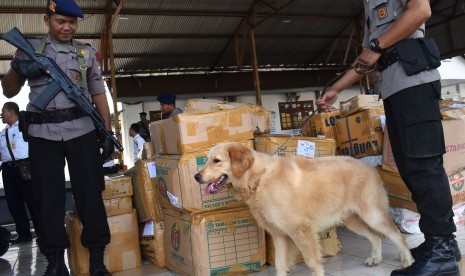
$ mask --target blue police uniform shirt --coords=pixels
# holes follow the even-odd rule
[[[28,143],[24,141],[23,137],[22,132],[19,131],[18,124],[18,120],[12,125],[7,125],[2,131],[0,135],[0,146],[1,162],[8,162],[13,161],[7,146],[6,135],[6,129],[8,129],[8,136],[11,148],[15,159],[23,159],[28,158]]]

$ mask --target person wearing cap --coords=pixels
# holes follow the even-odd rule
[[[29,155],[32,165],[32,183],[38,217],[38,242],[40,250],[46,257],[48,264],[45,272],[46,276],[63,275],[70,275],[64,260],[64,251],[71,245],[64,226],[65,208],[65,178],[64,167],[67,162],[71,182],[74,202],[83,226],[81,241],[84,247],[89,249],[90,256],[89,271],[91,276],[104,275],[111,275],[105,266],[103,260],[105,246],[110,242],[110,233],[101,193],[105,186],[102,165],[114,150],[114,145],[107,139],[99,138],[92,120],[61,90],[42,111],[31,105],[35,99],[48,89],[48,75],[41,65],[29,59],[25,53],[17,51],[11,63],[11,68],[2,80],[3,93],[8,99],[17,95],[27,79],[30,87],[29,97],[30,101],[26,108],[30,124],[28,128]],[[92,101],[104,121],[105,128],[111,132],[110,114],[104,84],[95,49],[89,44],[76,41],[73,37],[78,27],[78,18],[84,18],[82,11],[74,0],[48,0],[44,22],[48,29],[48,34],[42,38],[34,38],[29,40],[36,53],[52,58],[68,77],[82,88],[83,94]]]
[[[146,142],[150,142],[150,138],[149,125],[150,121],[146,118],[147,113],[145,112],[141,112],[139,113],[140,117],[140,121],[136,123],[140,126],[139,130],[139,134]]]
[[[176,99],[176,95],[169,93],[163,93],[158,96],[156,100],[160,102],[160,110],[162,114],[162,119],[166,119],[174,116],[183,112],[181,109],[176,107],[175,103]]]

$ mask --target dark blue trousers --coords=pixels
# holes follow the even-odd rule
[[[30,227],[30,220],[26,210],[28,210],[37,232],[37,225],[36,212],[34,208],[33,197],[33,189],[31,181],[24,181],[21,177],[16,167],[14,167],[11,162],[2,164],[2,173],[5,195],[8,207],[16,226],[16,231],[19,236],[26,238],[32,237]]]
[[[65,192],[65,175],[64,170],[66,161],[68,165],[74,202],[83,226],[81,241],[84,247],[103,247],[110,242],[110,234],[101,193],[104,186],[104,178],[102,170],[102,163],[95,130],[89,133],[68,141],[55,141],[29,136],[29,154],[32,164],[34,194],[37,198],[39,227],[38,235],[41,252],[45,254],[60,251],[69,247],[70,243],[64,226],[66,197]]]
[[[453,221],[452,200],[448,179],[443,166],[443,155],[445,151],[445,146],[439,106],[440,90],[440,82],[436,81],[405,89],[385,99],[384,106],[389,137],[394,157],[401,176],[411,193],[421,217],[419,225],[421,230],[425,235],[436,236],[446,236],[456,231],[456,227]]]

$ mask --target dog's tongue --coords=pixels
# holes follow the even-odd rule
[[[214,183],[209,183],[207,187],[205,188],[204,193],[206,195],[210,195],[213,184]]]
[[[216,191],[217,189],[216,185],[217,185],[221,182],[222,178],[219,178],[214,181],[208,184],[208,185],[205,189],[204,194],[205,192],[205,196],[206,195],[212,194],[211,193]]]

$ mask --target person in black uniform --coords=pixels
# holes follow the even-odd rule
[[[15,102],[6,102],[2,109],[2,122],[7,124],[0,134],[0,149],[2,165],[2,176],[5,196],[9,210],[14,220],[16,229],[18,236],[9,242],[14,244],[32,241],[32,236],[30,224],[30,220],[27,213],[26,208],[27,207],[35,228],[37,231],[37,215],[34,206],[32,181],[30,179],[26,180],[22,178],[15,164],[28,159],[28,143],[24,141],[23,136],[18,127],[19,107]]]
[[[437,69],[439,60],[433,65],[432,56],[439,57],[439,53],[430,53],[434,47],[425,49],[422,45],[433,42],[422,39],[425,35],[425,22],[431,15],[431,8],[428,0],[395,0],[385,1],[363,0],[365,5],[365,33],[362,52],[355,63],[358,67],[348,71],[316,101],[316,106],[328,112],[340,93],[362,78],[369,68],[377,64],[382,79],[378,82],[378,94],[383,98],[387,129],[397,167],[403,180],[410,191],[421,216],[419,226],[425,237],[425,242],[411,250],[415,262],[409,267],[392,271],[391,276],[456,276],[460,274],[457,263],[462,257],[453,233],[457,230],[453,220],[452,199],[448,179],[443,166],[443,157],[445,146],[439,103],[441,92],[440,75]],[[401,57],[408,56],[408,62],[401,62]]]
[[[27,80],[30,87],[29,98],[31,102],[27,106],[29,124],[29,154],[32,164],[34,195],[37,199],[38,204],[37,208],[39,228],[38,234],[40,251],[46,256],[48,263],[45,276],[70,275],[64,261],[64,251],[70,244],[64,225],[65,209],[65,160],[68,165],[74,202],[83,226],[81,241],[84,247],[89,248],[90,258],[90,276],[100,276],[111,275],[105,266],[103,260],[105,246],[110,242],[110,233],[101,193],[105,186],[102,166],[103,162],[114,152],[114,146],[109,138],[99,138],[92,119],[75,104],[62,90],[46,106],[45,111],[35,108],[32,103],[38,97],[47,91],[48,83],[48,76],[38,63],[32,61],[22,52],[18,51],[12,61],[10,70],[2,79],[3,94],[9,98],[15,96]],[[110,114],[103,81],[95,50],[88,44],[72,40],[78,26],[78,17],[83,18],[83,13],[73,0],[48,0],[44,21],[49,31],[45,37],[29,40],[36,52],[53,59],[68,77],[83,89],[84,95],[90,98],[103,119],[105,128],[111,132]]]

